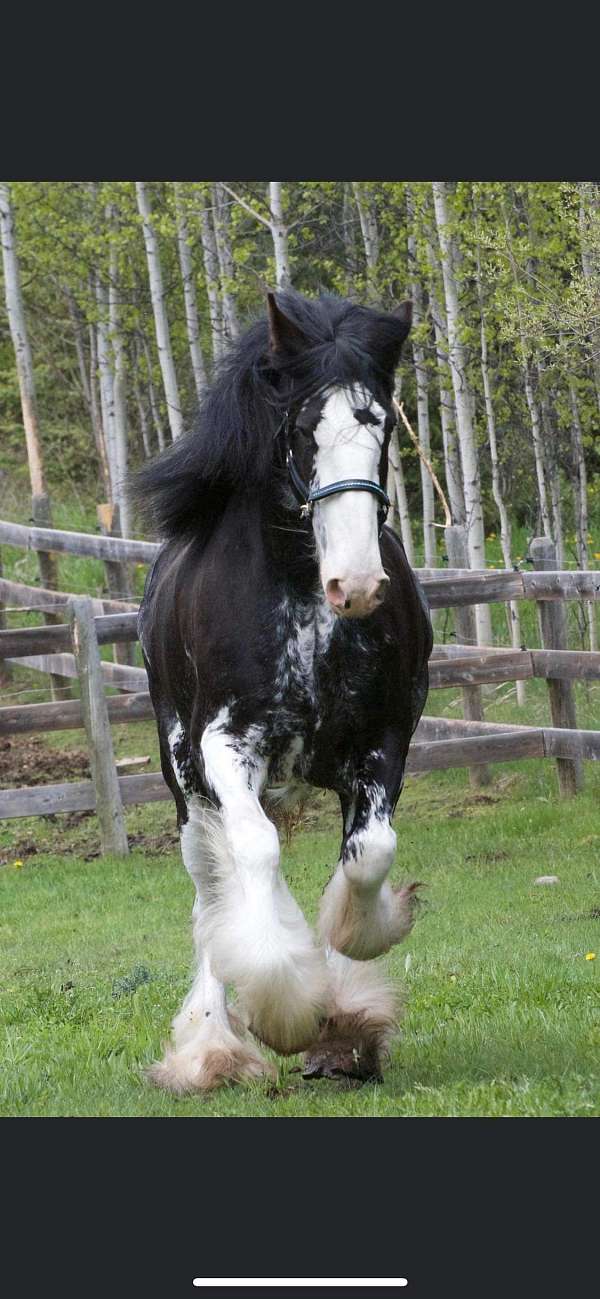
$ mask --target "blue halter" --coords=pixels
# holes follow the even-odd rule
[[[378,510],[379,532],[383,529],[390,507],[390,500],[384,488],[373,480],[354,478],[333,482],[320,488],[310,489],[301,476],[295,462],[289,439],[289,412],[286,410],[281,428],[285,428],[286,444],[286,463],[292,490],[301,507],[300,512],[302,518],[311,518],[315,502],[346,491],[366,491],[376,496],[380,503]]]

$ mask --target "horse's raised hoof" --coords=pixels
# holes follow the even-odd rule
[[[168,1046],[162,1060],[151,1065],[145,1072],[147,1079],[156,1086],[177,1095],[209,1092],[223,1086],[257,1080],[266,1077],[272,1080],[277,1077],[277,1071],[271,1063],[264,1059],[257,1049],[243,1042],[229,1046],[215,1046],[195,1055],[184,1051],[179,1052]]]
[[[381,1027],[359,1022],[356,1016],[338,1016],[324,1023],[319,1039],[307,1052],[302,1069],[302,1075],[305,1080],[324,1078],[349,1080],[358,1083],[381,1083],[383,1079],[381,1068],[381,1053],[385,1048],[385,1034]]]
[[[372,896],[358,894],[351,888],[340,869],[330,882],[323,895],[319,927],[322,939],[340,953],[356,961],[369,961],[385,954],[408,935],[413,928],[420,899],[417,891],[422,886],[420,881],[395,887],[386,881],[379,894]]]

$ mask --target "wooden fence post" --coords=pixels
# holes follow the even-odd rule
[[[568,648],[567,619],[564,601],[559,600],[539,600],[537,604],[542,646],[546,649],[564,650]],[[577,729],[574,693],[570,680],[547,680],[552,722],[554,727]],[[557,769],[560,793],[564,797],[571,797],[583,788],[583,770],[581,760],[557,758]],[[535,570],[556,570],[557,564],[555,544],[547,537],[533,538],[530,544],[530,554]]]
[[[109,597],[121,601],[131,601],[131,586],[129,570],[126,562],[117,562],[106,560],[104,561]],[[97,504],[97,517],[103,535],[112,537],[121,536],[120,513],[118,504],[110,503]],[[114,646],[113,658],[115,662],[131,666],[135,665],[135,649],[132,643],[123,643]]]
[[[100,665],[100,655],[96,633],[91,598],[84,596],[72,598],[68,606],[73,648],[81,690],[81,704],[87,739],[92,779],[95,791],[96,811],[100,827],[102,854],[127,855],[129,851],[120,789],[117,774],[109,718]]]
[[[466,529],[458,525],[449,525],[444,530],[444,534],[449,567],[462,568],[470,568],[468,553]],[[464,606],[455,608],[455,629],[458,643],[477,646],[477,632],[475,611],[473,606]],[[464,719],[470,721],[484,721],[481,686],[463,686],[462,691]],[[470,783],[474,789],[490,784],[492,778],[490,768],[484,764],[469,768]]]

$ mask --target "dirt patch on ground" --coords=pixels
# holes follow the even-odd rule
[[[90,777],[88,756],[85,749],[65,748],[58,749],[49,747],[41,736],[13,736],[0,738],[0,789],[61,783],[68,780],[82,780]]]
[[[173,829],[154,834],[145,832],[135,833],[128,832],[128,839],[130,851],[141,851],[147,857],[159,856],[176,851],[179,846],[179,836],[177,830],[174,826]],[[83,855],[83,860],[90,861],[96,859],[101,855],[99,844]]]

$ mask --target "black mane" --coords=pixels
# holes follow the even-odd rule
[[[292,291],[277,294],[277,306],[305,337],[300,351],[274,355],[269,344],[269,325],[265,316],[250,325],[221,362],[189,432],[137,473],[130,487],[131,495],[162,537],[182,536],[198,526],[209,528],[233,492],[277,485],[282,465],[275,438],[285,409],[328,387],[365,384],[378,399],[391,397],[394,371],[408,326],[398,318],[328,294],[311,301]]]

